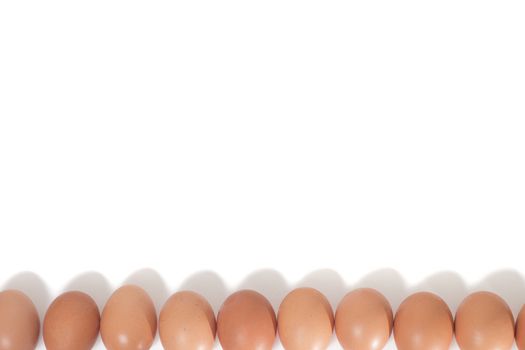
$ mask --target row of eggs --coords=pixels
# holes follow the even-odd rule
[[[50,350],[87,350],[93,347],[100,332],[105,347],[110,350],[147,350],[153,344],[158,328],[162,345],[166,350],[209,350],[214,348],[216,333],[223,350],[272,350],[277,332],[285,350],[322,350],[328,347],[334,329],[342,348],[349,350],[378,350],[383,348],[393,332],[398,350],[448,350],[455,334],[460,350],[511,350],[515,337],[518,349],[525,350],[525,307],[521,310],[515,326],[512,312],[503,299],[491,292],[477,292],[470,295],[461,303],[454,319],[448,306],[439,296],[425,291],[413,294],[401,303],[394,317],[390,304],[384,296],[376,290],[365,288],[352,291],[343,298],[334,314],[329,302],[323,294],[313,288],[298,288],[289,293],[282,302],[276,315],[269,301],[256,291],[242,290],[230,295],[223,304],[216,318],[211,306],[201,295],[190,291],[177,292],[170,297],[161,310],[158,321],[153,301],[143,289],[134,285],[125,285],[115,291],[109,299],[100,314],[97,305],[89,295],[78,291],[66,292],[54,300],[47,310],[43,324],[43,337],[46,348]],[[35,350],[40,330],[39,316],[31,300],[19,290],[0,291],[0,350]]]

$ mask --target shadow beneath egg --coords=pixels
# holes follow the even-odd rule
[[[282,275],[282,274],[275,270],[271,269],[261,269],[247,276],[237,289],[248,289],[257,291],[266,297],[273,307],[276,313],[277,313],[280,304],[286,295],[290,290],[289,285]]]
[[[33,302],[38,312],[41,322],[44,317],[51,298],[48,288],[44,282],[39,276],[32,272],[27,271],[15,275],[8,280],[3,286],[3,290],[10,289],[18,290],[26,294]]]
[[[124,284],[129,284],[136,285],[144,289],[149,295],[153,301],[155,305],[157,312],[159,312],[168,297],[169,293],[168,288],[164,280],[160,274],[156,271],[150,268],[144,268],[133,273],[125,280]]]
[[[335,313],[337,306],[347,291],[348,289],[343,279],[335,270],[329,269],[320,269],[307,275],[299,282],[298,282],[294,288],[308,287],[316,289],[324,295],[328,300]]]
[[[515,270],[511,269],[502,269],[494,272],[490,274],[472,288],[472,292],[477,291],[489,291],[495,293],[505,300],[511,309],[515,318],[516,318],[525,301],[525,280],[522,274]]]
[[[41,333],[43,321],[48,306],[51,300],[51,296],[48,288],[42,279],[37,274],[27,271],[15,275],[5,282],[1,290],[6,290],[11,289],[20,291],[27,295],[33,302],[38,313],[40,322],[40,333]],[[43,340],[41,336],[39,336],[37,348],[43,347]]]
[[[441,271],[433,274],[413,286],[407,286],[401,274],[395,270],[391,269],[382,269],[373,272],[365,276],[359,282],[352,286],[352,289],[367,287],[376,289],[384,295],[390,302],[393,310],[395,312],[403,300],[410,295],[417,292],[425,291],[434,293],[441,297],[447,304],[454,316],[459,306],[465,297],[474,292],[481,291],[490,291],[495,293],[501,297],[507,302],[515,317],[525,303],[525,277],[517,271],[512,269],[506,269],[497,271],[490,274],[477,284],[468,285],[462,276],[453,271]]]
[[[384,295],[386,299],[390,302],[393,311],[395,312],[400,304],[407,296],[408,289],[405,280],[397,270],[386,268],[374,271],[361,278],[358,282],[354,284],[352,289],[363,288],[371,288],[375,289]]]
[[[81,274],[72,279],[66,286],[64,289],[64,292],[69,291],[80,291],[85,293],[91,296],[97,305],[100,311],[101,311],[112,292],[112,287],[106,278],[101,274],[97,272],[93,271],[89,271]]]
[[[425,279],[410,290],[409,294],[424,291],[434,293],[443,299],[449,307],[453,315],[461,302],[469,293],[467,285],[463,278],[458,273],[451,271],[442,271],[437,273],[436,273]]]
[[[229,293],[223,280],[218,274],[212,271],[202,271],[192,275],[182,282],[178,290],[178,291],[182,291],[186,290],[195,292],[203,296],[210,304],[215,313],[216,314]]]

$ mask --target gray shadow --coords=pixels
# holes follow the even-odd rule
[[[89,271],[81,274],[77,276],[68,283],[64,289],[64,291],[72,291],[74,290],[83,292],[91,296],[96,303],[100,311],[101,311],[112,292],[112,288],[107,279],[101,274],[97,272],[93,271]]]
[[[22,272],[12,277],[4,284],[3,289],[13,289],[18,290],[26,294],[33,302],[38,312],[41,322],[42,321],[50,301],[50,294],[48,289],[43,280],[39,276],[32,272]]]
[[[228,291],[224,282],[218,274],[212,271],[202,271],[192,275],[185,280],[183,282],[179,288],[179,290],[187,290],[199,293],[201,295],[208,300],[216,315],[221,305],[228,295]]]
[[[165,282],[159,273],[154,270],[150,268],[144,268],[133,273],[125,280],[124,284],[131,284],[139,286],[143,288],[149,295],[152,299],[155,305],[157,312],[161,309],[169,294],[168,289]]]
[[[240,284],[239,289],[249,289],[257,291],[266,297],[270,301],[276,313],[281,302],[289,290],[288,284],[281,274],[275,270],[267,269],[262,269],[251,274]]]
[[[455,272],[449,271],[443,271],[432,275],[424,280],[413,288],[410,293],[425,291],[434,293],[441,297],[447,304],[453,314],[454,314],[462,300],[468,295],[468,289],[466,284],[462,277]]]
[[[334,311],[347,290],[345,283],[341,277],[336,271],[329,269],[322,269],[313,272],[305,276],[297,285],[297,287],[311,287],[316,289],[325,295],[329,301]]]
[[[406,284],[403,278],[399,273],[399,272],[393,269],[386,268],[377,270],[363,277],[362,279],[352,286],[352,289],[363,288],[371,288],[375,289],[383,294],[391,304],[394,314],[403,299],[407,296],[407,289]]]
[[[522,274],[521,274],[515,270],[509,269],[504,269],[492,273],[485,278],[478,284],[474,286],[473,291],[478,291],[483,290],[493,292],[497,294],[507,302],[513,313],[515,318],[525,302],[525,280]]]

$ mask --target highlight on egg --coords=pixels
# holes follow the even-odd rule
[[[350,292],[344,296],[337,308],[335,318],[335,331],[340,344],[346,350],[379,350],[384,348],[391,335],[393,324],[393,314],[391,306],[387,299],[377,290],[369,288],[361,288]]]
[[[43,339],[47,350],[91,350],[99,334],[100,316],[98,308],[94,300],[88,295],[79,291],[71,291],[62,294],[55,299],[48,308],[43,323]]]
[[[432,293],[426,292],[418,292],[408,297],[402,302],[397,311],[394,322],[394,338],[398,350],[419,350],[423,349],[444,350],[449,350],[453,337],[454,329],[452,313],[446,303],[438,296]]]
[[[512,312],[506,302],[500,297],[493,293],[485,291],[473,293],[466,297],[459,306],[456,315],[455,326],[457,343],[461,350],[490,350],[494,349],[503,350],[510,350],[514,342],[514,320]]]
[[[246,350],[250,349],[263,350],[271,350],[275,341],[277,324],[274,310],[269,301],[261,294],[252,290],[241,290],[229,296],[224,302],[219,311],[217,318],[217,334],[223,350]]]
[[[327,348],[330,342],[333,333],[334,321],[334,315],[330,304],[326,297],[316,289],[310,288],[297,288],[289,293],[280,304],[277,323],[279,336],[284,349],[289,350],[323,350]]]
[[[190,291],[182,291],[174,294],[166,301],[160,313],[159,320],[159,332],[162,345],[165,350],[212,350],[214,346],[216,333],[216,321],[214,313],[211,306],[206,299],[197,293]]]
[[[102,311],[100,329],[100,333],[104,344],[108,350],[145,350],[150,348],[155,338],[157,327],[157,320],[155,307],[153,302],[149,296],[141,287],[134,285],[125,285],[116,290],[108,300]]]
[[[5,350],[28,350],[35,349],[38,341],[40,330],[40,320],[35,306],[29,297],[22,292],[17,290],[5,290],[0,293],[0,349]]]

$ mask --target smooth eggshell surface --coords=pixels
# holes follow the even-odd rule
[[[520,311],[517,318],[516,327],[515,329],[516,333],[516,340],[517,346],[519,350],[525,350],[525,304]]]
[[[43,336],[45,345],[47,350],[91,350],[99,334],[100,317],[99,310],[93,299],[87,294],[77,291],[71,291],[63,294],[56,298],[49,307],[46,313],[43,324]]]
[[[37,311],[33,303],[24,293],[14,290],[7,290],[0,293],[0,350],[31,350],[35,349],[40,331],[40,323]]]
[[[298,288],[289,293],[281,303],[278,314],[278,329],[280,340],[285,350],[323,350],[327,348],[330,342],[333,332],[334,320],[333,311],[327,298],[318,291],[312,288]]]
[[[157,324],[155,307],[149,295],[140,287],[133,285],[125,285],[114,292],[107,302],[102,312],[100,330],[102,339],[105,345],[108,350],[145,350],[150,348],[155,338]]]
[[[335,328],[337,337],[342,347],[346,350],[380,350],[384,347],[391,335],[393,324],[393,313],[389,302],[383,295],[374,289],[362,288],[353,291],[347,294],[341,301],[336,311],[335,322]]]
[[[420,292],[412,295],[405,299],[398,308],[394,322],[394,338],[398,350],[421,350],[425,349],[440,350],[448,350],[453,338],[453,318],[450,310],[445,302],[435,294],[426,292]]]
[[[503,299],[491,292],[476,292],[466,297],[458,308],[456,315],[455,328],[456,326],[456,339],[461,350],[506,350],[511,349],[514,341],[514,321],[512,313],[510,309]]]
[[[184,291],[173,294],[167,301],[160,312],[159,323],[159,327],[160,339],[165,350],[211,350],[214,346],[216,330],[216,322],[214,313],[211,306],[203,297],[196,293],[189,291]]]
[[[250,290],[243,290],[230,295],[222,305],[217,318],[217,334],[223,350],[271,350],[275,341],[276,333],[276,318],[275,313],[270,303],[264,296],[257,292]]]

